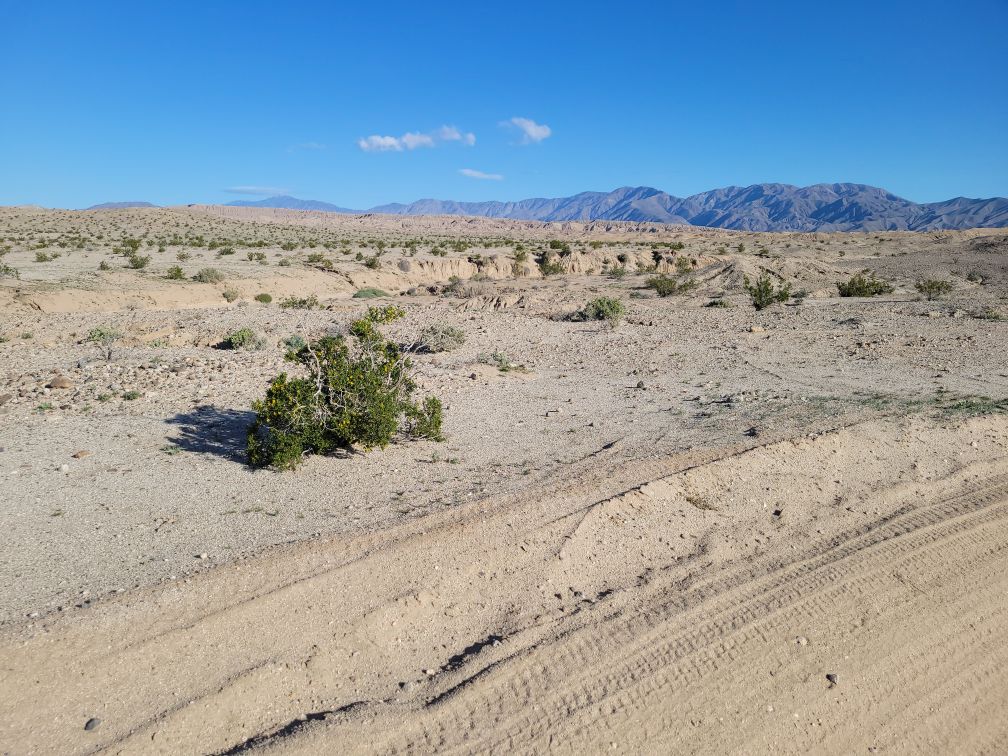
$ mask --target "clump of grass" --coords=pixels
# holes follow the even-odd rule
[[[254,297],[255,301],[259,302],[263,304],[268,304],[272,302],[272,296],[269,294],[264,292],[258,294]]]
[[[284,299],[279,302],[279,306],[284,309],[297,309],[304,310],[317,309],[321,307],[321,303],[315,295],[311,295],[307,297],[297,297],[291,296]]]
[[[185,278],[184,273],[181,267],[176,265],[168,268],[164,277],[169,280],[182,280]]]
[[[262,349],[265,345],[265,340],[261,337],[253,330],[247,327],[244,327],[229,334],[221,343],[221,348],[236,350],[257,350]]]
[[[872,273],[858,273],[845,282],[841,282],[837,284],[839,295],[843,297],[869,297],[892,293],[893,287],[887,282],[879,279]]]
[[[496,351],[491,353],[480,353],[477,357],[477,362],[497,367],[500,372],[510,372],[514,367],[508,355],[502,352]]]
[[[111,266],[106,260],[102,260],[97,268],[102,271],[106,271],[111,270]]]
[[[151,262],[151,256],[148,255],[144,256],[134,253],[127,257],[127,263],[129,268],[138,270],[146,267]]]
[[[614,328],[619,325],[625,313],[625,307],[620,300],[608,297],[598,297],[591,300],[577,313],[578,319],[584,320],[603,321],[610,327]]]
[[[4,263],[0,263],[0,278],[8,277],[11,278],[20,279],[20,275],[19,271],[11,266]]]
[[[790,284],[782,283],[776,289],[768,274],[762,273],[755,283],[751,282],[748,276],[744,276],[744,289],[750,296],[753,307],[757,310],[762,310],[776,303],[787,301],[791,297]]]
[[[365,287],[354,293],[353,298],[366,299],[391,296],[390,294],[379,288],[375,287]]]
[[[716,298],[711,300],[704,305],[705,307],[714,308],[728,308],[731,306],[728,301],[722,298]]]
[[[141,392],[134,390],[129,390],[122,394],[122,397],[124,400],[131,401],[138,399],[142,396]]]
[[[915,289],[929,301],[939,299],[952,292],[952,283],[946,280],[934,279],[927,279],[916,282]]]
[[[238,300],[241,296],[241,292],[234,288],[228,288],[223,291],[223,296],[228,303],[231,303]]]
[[[433,324],[423,329],[420,334],[419,345],[423,351],[434,353],[451,351],[460,347],[465,343],[465,333],[460,329],[454,326]]]
[[[51,253],[47,253],[43,251],[37,251],[35,255],[35,261],[40,263],[44,263],[54,261],[60,257],[59,253],[55,252]]]
[[[225,277],[223,273],[217,269],[208,267],[202,269],[193,277],[195,281],[202,283],[211,284],[219,283],[223,281]]]
[[[307,454],[326,454],[339,449],[384,447],[401,435],[442,440],[443,405],[438,398],[431,396],[421,402],[413,398],[417,388],[411,360],[398,346],[384,337],[378,327],[405,316],[402,308],[390,307],[372,307],[366,316],[352,323],[346,335],[326,336],[288,354],[287,358],[307,371],[307,377],[289,378],[285,372],[273,380],[264,399],[253,404],[257,417],[248,430],[248,459],[251,466],[290,469],[296,467]]]

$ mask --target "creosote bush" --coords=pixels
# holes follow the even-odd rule
[[[268,293],[258,293],[254,298],[254,300],[263,304],[268,304],[272,302],[272,296]]]
[[[918,281],[915,285],[916,290],[925,297],[928,301],[940,298],[948,294],[952,291],[952,286],[949,281],[936,279],[929,279]]]
[[[578,319],[585,320],[603,321],[614,328],[620,323],[625,313],[625,307],[618,299],[607,297],[598,297],[588,302],[582,310],[577,313]]]
[[[791,295],[789,284],[783,283],[776,289],[768,274],[762,273],[754,285],[746,275],[743,284],[745,290],[750,296],[754,308],[758,310],[764,309],[775,303],[787,301]]]
[[[889,283],[876,278],[873,274],[857,273],[849,281],[837,283],[840,297],[863,297],[874,296],[891,293],[894,289]]]
[[[663,274],[648,279],[647,286],[655,290],[660,297],[674,296],[684,294],[698,287],[698,283],[694,278],[685,276],[670,277]]]
[[[165,278],[172,280],[184,280],[184,272],[180,266],[171,266],[166,270]]]
[[[287,359],[302,366],[307,373],[305,377],[289,377],[285,372],[273,380],[264,399],[253,404],[256,418],[248,431],[248,460],[251,466],[291,469],[297,466],[307,453],[326,454],[339,449],[384,447],[401,435],[442,440],[443,406],[438,398],[430,396],[421,402],[414,398],[417,386],[413,378],[413,367],[409,356],[380,332],[379,327],[405,316],[401,307],[371,307],[366,316],[352,323],[346,335],[325,336],[289,353]]]

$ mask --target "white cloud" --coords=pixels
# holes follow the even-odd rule
[[[376,151],[403,151],[402,141],[398,138],[389,136],[372,135],[358,140],[358,146],[363,150],[367,152]]]
[[[478,170],[467,168],[463,168],[458,171],[461,175],[476,179],[501,181],[505,178],[502,174],[486,173]]]
[[[408,132],[400,137],[391,136],[373,135],[358,139],[357,144],[363,151],[370,152],[414,150],[421,147],[428,148],[434,148],[438,143],[451,142],[459,142],[468,146],[474,146],[476,138],[472,132],[461,132],[454,126],[445,125],[434,131],[426,133],[416,132]]]
[[[412,132],[410,132],[402,136],[401,141],[404,146],[410,150],[420,147],[435,147],[434,139],[431,135]]]
[[[277,187],[257,186],[232,186],[223,190],[227,193],[243,195],[268,196],[282,195],[288,193],[289,189]]]
[[[522,144],[540,143],[551,135],[552,131],[548,125],[537,123],[531,119],[522,117],[514,117],[504,123],[517,128],[522,132]]]
[[[443,141],[459,141],[468,146],[473,146],[476,141],[475,133],[470,132],[462,133],[454,126],[442,126],[437,132],[438,137]]]

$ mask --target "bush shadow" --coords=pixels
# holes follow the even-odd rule
[[[222,409],[211,405],[201,405],[187,412],[181,413],[166,420],[168,424],[178,426],[176,435],[168,437],[168,441],[184,451],[212,455],[234,461],[245,462],[247,442],[247,429],[255,419],[255,413],[249,410]]]

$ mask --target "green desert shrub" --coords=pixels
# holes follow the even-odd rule
[[[421,332],[419,340],[419,346],[421,350],[432,353],[452,351],[462,346],[465,341],[465,333],[455,326],[434,324],[426,327]]]
[[[110,326],[99,326],[90,330],[86,337],[86,341],[99,344],[106,345],[115,342],[123,337],[123,333]]]
[[[263,292],[258,294],[254,297],[255,301],[259,302],[263,304],[268,304],[272,302],[272,296],[268,293]]]
[[[172,280],[184,280],[184,272],[180,266],[171,266],[166,270],[165,278]]]
[[[224,280],[224,274],[217,269],[208,267],[202,269],[194,276],[194,280],[203,283],[211,284],[218,283]]]
[[[751,282],[749,278],[745,275],[743,285],[746,292],[750,295],[751,301],[755,309],[761,310],[779,302],[785,302],[791,297],[790,284],[782,283],[776,289],[768,274],[762,273],[755,283]]]
[[[346,335],[325,336],[286,356],[289,360],[300,365],[308,374],[304,377],[289,377],[285,372],[273,379],[264,398],[252,405],[257,417],[248,430],[248,460],[251,466],[291,469],[297,466],[306,454],[327,454],[339,449],[384,447],[400,436],[422,437],[442,441],[443,406],[438,398],[432,396],[420,401],[415,398],[416,386],[412,361],[395,343],[386,339],[378,327],[405,316],[402,308],[390,307],[372,307],[366,316],[352,323]]]
[[[111,270],[111,266],[106,260],[102,260],[99,265],[99,270],[104,271]]]
[[[577,314],[577,319],[584,320],[603,321],[611,327],[616,327],[622,319],[625,313],[625,307],[620,300],[608,297],[598,297],[588,302]]]
[[[234,288],[228,288],[223,291],[223,296],[228,303],[231,303],[237,300],[241,297],[241,292]]]
[[[35,258],[36,262],[44,263],[52,261],[58,259],[60,255],[56,252],[50,253],[46,253],[42,251],[36,251]]]
[[[696,288],[698,284],[696,280],[690,277],[680,276],[672,277],[662,274],[648,279],[647,286],[653,289],[661,297],[666,297],[684,294]]]
[[[19,271],[11,266],[4,263],[0,263],[0,278],[8,277],[11,278],[19,279],[20,275]]]
[[[145,256],[134,253],[127,258],[128,267],[139,270],[145,268],[150,262],[151,256],[147,255]]]
[[[949,281],[937,279],[925,279],[927,280],[918,281],[915,285],[916,290],[928,300],[938,299],[948,294],[952,291],[952,285]]]
[[[283,340],[282,345],[290,352],[298,352],[305,347],[307,343],[303,337],[296,334],[292,334]]]
[[[317,309],[321,307],[321,303],[315,295],[311,295],[307,297],[298,297],[290,296],[280,301],[279,306],[284,309],[299,309],[306,310]]]
[[[352,298],[366,299],[391,296],[386,292],[380,288],[372,287],[366,287],[356,291]]]
[[[221,348],[236,350],[260,350],[265,344],[265,340],[261,337],[253,330],[247,327],[244,327],[229,334],[220,344]]]
[[[858,273],[845,282],[841,282],[837,284],[840,297],[867,297],[891,293],[894,289],[888,282],[878,279],[871,273]]]

